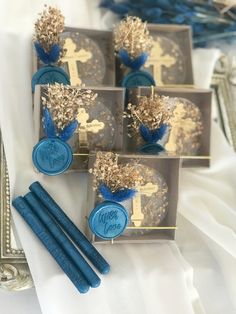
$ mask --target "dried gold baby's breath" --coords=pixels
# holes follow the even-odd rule
[[[50,51],[51,47],[55,44],[60,44],[60,39],[59,35],[63,32],[64,28],[64,17],[59,9],[55,8],[56,7],[48,6],[50,7],[44,6],[46,7],[43,11],[43,12],[39,14],[39,17],[35,24],[35,39],[47,53]]]
[[[153,44],[153,39],[150,35],[147,27],[147,23],[142,21],[139,17],[129,16],[123,20],[115,27],[114,32],[114,37],[115,51],[119,51],[121,49],[125,49],[128,53],[131,58],[136,58],[141,54],[150,52]]]
[[[79,108],[88,106],[92,104],[98,95],[94,93],[91,90],[78,88],[73,88],[70,86],[56,83],[52,85],[48,85],[44,94],[42,97],[42,104],[50,110],[53,119],[55,123],[58,130],[62,130],[66,125],[77,118]]]
[[[169,98],[164,96],[159,96],[157,93],[149,97],[145,96],[139,97],[138,105],[133,105],[129,102],[127,109],[123,116],[131,119],[129,126],[130,129],[135,132],[139,132],[139,128],[142,123],[151,130],[157,129],[163,124],[167,124],[169,121],[171,113],[170,107],[168,103]]]
[[[128,188],[134,188],[136,184],[142,183],[142,178],[141,174],[138,170],[138,166],[137,168],[135,163],[118,164],[118,155],[112,152],[97,152],[96,157],[95,163],[93,168],[88,171],[93,174],[94,178],[93,185],[94,183],[94,188],[98,188],[98,186],[102,183],[106,185],[110,188],[113,193],[121,189]]]

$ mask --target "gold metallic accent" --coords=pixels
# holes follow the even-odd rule
[[[171,117],[170,122],[171,127],[170,134],[168,141],[165,146],[166,150],[170,152],[176,152],[178,147],[177,146],[178,139],[179,137],[179,133],[180,129],[183,129],[184,134],[188,135],[189,134],[193,131],[194,131],[196,127],[196,123],[190,118],[185,118],[186,112],[186,110],[183,103],[179,102],[173,111],[173,117]]]
[[[168,54],[165,54],[163,49],[161,46],[161,42],[157,41],[154,41],[152,49],[148,59],[145,64],[145,68],[151,66],[153,69],[153,75],[155,80],[158,84],[159,85],[163,85],[162,71],[162,67],[164,66],[168,68],[176,64],[176,58]]]
[[[78,51],[76,51],[77,46],[76,45],[71,38],[66,38],[65,41],[63,48],[66,52],[64,56],[62,57],[61,61],[68,64],[68,70],[69,72],[71,85],[81,85],[82,81],[79,76],[77,64],[77,60],[83,63],[87,62],[88,60],[92,58],[92,53],[89,51],[84,50],[86,49],[81,49]]]
[[[197,156],[180,156],[181,159],[198,159],[196,160],[202,159],[206,159],[210,160],[211,158],[211,156],[201,156],[195,155]]]
[[[140,229],[146,230],[144,229],[151,230],[176,230],[179,228],[175,226],[165,226],[153,227],[155,226],[151,227],[151,226],[140,227],[128,226],[130,227],[126,227],[126,229],[138,229],[142,230]]]
[[[96,134],[100,131],[104,129],[105,125],[104,123],[99,121],[96,119],[95,119],[90,122],[88,122],[89,118],[89,114],[86,112],[85,108],[79,108],[78,111],[77,118],[79,125],[78,131],[77,131],[79,135],[79,143],[80,147],[86,147],[88,146],[88,142],[87,133],[90,132],[94,134]]]
[[[132,209],[133,213],[131,216],[131,221],[134,223],[135,227],[140,227],[144,218],[144,214],[142,212],[141,207],[142,209],[141,202],[141,195],[146,195],[144,196],[150,197],[150,196],[158,191],[158,185],[156,185],[150,182],[149,182],[142,186],[136,186],[135,189],[137,192],[135,196],[132,201],[133,203]]]
[[[181,156],[197,156],[202,142],[203,129],[202,114],[200,108],[188,99],[175,97],[176,98],[170,98],[170,103],[172,114],[169,123],[170,127],[167,138],[165,140],[164,145],[169,155],[173,154]]]
[[[196,89],[197,87],[193,84],[165,84],[165,86],[163,87],[168,88],[183,88],[192,89]]]

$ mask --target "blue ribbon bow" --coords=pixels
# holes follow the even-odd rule
[[[118,55],[122,63],[126,66],[136,71],[140,69],[145,63],[147,61],[148,55],[147,53],[143,53],[139,56],[138,57],[133,59],[131,58],[130,57],[128,53],[125,49],[120,49],[118,53]]]
[[[99,189],[99,191],[102,195],[105,200],[117,202],[121,202],[134,197],[136,193],[136,190],[134,189],[130,189],[126,188],[115,191],[117,192],[112,192],[110,188],[106,185],[104,184],[100,184]]]
[[[34,45],[38,56],[41,61],[45,64],[49,64],[57,62],[60,56],[60,53],[61,49],[59,45],[58,44],[54,44],[51,48],[50,52],[48,53],[45,52],[45,51],[38,42],[35,42]]]
[[[57,137],[60,139],[65,142],[69,140],[71,138],[78,126],[78,121],[76,120],[73,121],[66,126],[64,128],[57,136],[57,133],[56,128],[50,112],[47,107],[46,109],[45,107],[43,114],[43,126],[45,133],[48,138],[53,138]]]
[[[150,130],[148,127],[143,124],[141,124],[139,128],[140,135],[141,135],[145,142],[150,143],[155,143],[160,140],[161,140],[165,133],[167,129],[167,124],[161,124],[163,125],[159,128],[154,130]]]

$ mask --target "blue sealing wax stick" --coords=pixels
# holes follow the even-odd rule
[[[89,285],[81,273],[77,269],[73,263],[69,260],[54,238],[53,238],[37,216],[32,212],[32,210],[28,204],[24,199],[24,198],[20,196],[13,200],[12,204],[19,213],[44,245],[59,265],[76,287],[80,293],[86,293],[89,289]]]
[[[28,192],[24,197],[24,198],[28,203],[33,211],[39,218],[64,251],[83,275],[90,285],[92,287],[99,287],[101,280],[79,252],[73,244],[68,238],[50,215],[44,205],[39,202],[32,192]]]
[[[58,223],[70,237],[74,242],[97,269],[103,274],[109,273],[110,266],[102,256],[96,249],[89,241],[85,236],[74,224],[48,193],[41,185],[39,182],[34,182],[29,188],[39,199]]]

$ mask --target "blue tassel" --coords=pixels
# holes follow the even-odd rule
[[[78,122],[79,121],[75,120],[73,121],[69,124],[60,132],[59,137],[61,140],[66,142],[67,141],[71,138],[78,126]]]
[[[105,9],[109,9],[113,12],[122,16],[128,14],[130,7],[129,5],[121,3],[115,3],[112,1],[108,1],[106,0],[101,2],[100,7],[107,8]]]
[[[50,112],[47,107],[46,109],[45,107],[43,114],[43,125],[44,131],[47,137],[50,138],[56,137],[56,130],[55,125]]]
[[[127,188],[121,189],[115,192],[112,192],[109,187],[108,188],[105,184],[101,184],[99,187],[99,191],[102,195],[105,200],[107,200],[117,202],[121,202],[134,197],[136,193],[136,190],[134,189],[129,189]]]
[[[207,43],[209,40],[224,39],[234,40],[234,35],[233,30],[236,26],[236,22],[231,14],[227,14],[221,15],[219,9],[218,11],[212,0],[205,1],[181,0],[113,0],[102,0],[101,6],[112,11],[121,18],[127,15],[136,16],[149,23],[176,24],[187,24],[193,27],[194,44],[201,47],[203,43]],[[236,14],[236,9],[232,8],[230,11],[233,15]],[[204,25],[204,29],[197,25],[202,24]],[[210,30],[212,34],[206,35]]]
[[[164,124],[159,128],[155,130],[151,130],[143,124],[141,124],[139,129],[140,133],[140,134],[144,140],[145,141],[148,143],[155,143],[161,139],[164,135],[167,129],[167,124]]]
[[[129,56],[129,55],[125,49],[120,49],[118,54],[121,61],[124,65],[130,68],[135,71],[140,69],[145,63],[148,57],[148,55],[147,53],[143,53],[138,57],[134,59],[131,59]]]
[[[149,18],[158,18],[162,15],[163,11],[159,8],[149,8],[144,11],[146,12],[144,12],[148,19]]]
[[[161,127],[157,129],[152,131],[152,142],[156,142],[162,139],[162,138],[166,132],[167,128],[167,124],[162,124],[162,126]]]
[[[45,64],[49,64],[57,62],[59,58],[61,49],[59,45],[58,44],[54,44],[51,49],[49,53],[46,53],[39,43],[37,42],[35,42],[34,45],[38,56],[41,61]]]
[[[148,127],[147,127],[143,124],[141,124],[139,128],[139,130],[140,134],[145,142],[151,143],[152,141],[151,131],[150,131]]]

